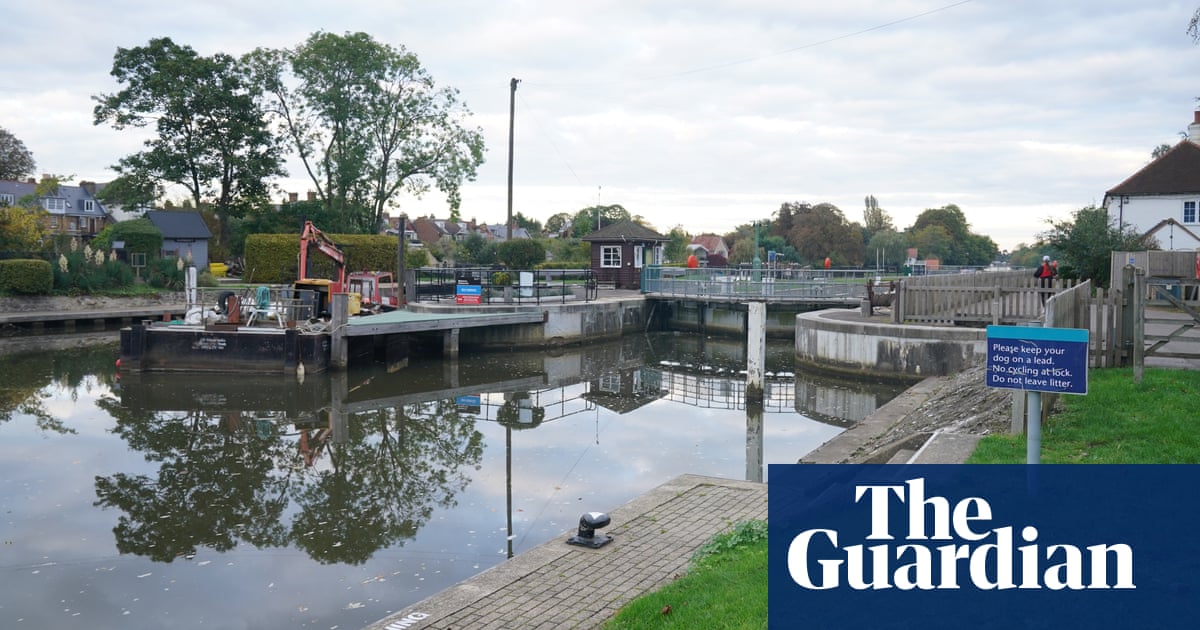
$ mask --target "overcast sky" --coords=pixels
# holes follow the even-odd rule
[[[974,231],[991,236],[1003,250],[1033,241],[1049,219],[1067,219],[1073,209],[1102,202],[1104,193],[1144,165],[1157,144],[1178,142],[1197,104],[1200,50],[1185,32],[1195,3],[1118,0],[735,0],[455,1],[343,0],[339,2],[214,0],[188,2],[45,0],[7,6],[0,30],[0,125],[19,137],[36,158],[38,172],[106,182],[117,159],[139,149],[144,136],[92,124],[93,96],[119,89],[109,74],[114,52],[166,36],[205,55],[300,45],[313,31],[366,32],[378,41],[413,51],[439,84],[458,88],[489,147],[476,181],[464,184],[462,215],[491,223],[503,222],[506,210],[509,79],[518,78],[513,209],[539,220],[599,203],[622,205],[664,233],[677,224],[692,233],[732,231],[737,225],[770,217],[784,201],[833,202],[853,221],[862,221],[864,196],[873,194],[902,230],[924,209],[954,203],[962,208]],[[407,214],[447,216],[444,199],[434,196],[400,203]],[[295,166],[281,188],[302,194],[310,189]]]

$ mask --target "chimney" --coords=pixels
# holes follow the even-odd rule
[[[1194,119],[1192,123],[1188,125],[1187,132],[1188,140],[1189,140],[1195,143],[1200,143],[1200,111],[1194,111]]]
[[[289,203],[296,203],[298,200],[298,193],[294,192],[290,192],[289,194],[288,192],[288,199]]]
[[[316,192],[314,191],[308,191],[307,194],[307,201],[316,201]]]
[[[96,185],[94,182],[86,181],[79,182],[79,187],[83,189],[88,192],[88,194],[94,197],[96,194]]]

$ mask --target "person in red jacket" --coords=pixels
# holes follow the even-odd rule
[[[1040,289],[1053,289],[1053,281],[1057,274],[1057,270],[1056,265],[1052,263],[1049,256],[1043,256],[1041,265],[1036,269],[1034,274],[1039,280]],[[1044,304],[1047,298],[1047,293],[1041,292],[1041,300]]]

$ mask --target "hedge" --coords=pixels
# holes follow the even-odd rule
[[[42,295],[51,293],[53,286],[53,269],[49,261],[34,259],[16,259],[12,260],[0,260],[0,290],[21,294]]]
[[[271,284],[290,284],[299,279],[298,265],[300,238],[297,234],[253,234],[246,237],[244,278],[245,282]],[[386,235],[326,234],[344,253],[346,260],[346,271],[387,271],[396,274],[398,262],[398,242],[396,237]],[[333,262],[315,248],[309,254],[309,277],[334,279],[336,271]]]

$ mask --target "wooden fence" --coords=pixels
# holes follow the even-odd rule
[[[1031,322],[1041,318],[1044,302],[1057,292],[1075,286],[1075,281],[1062,281],[1055,279],[1053,288],[1041,288],[1031,270],[1003,272],[983,272],[971,274],[911,277],[903,279],[898,286],[893,301],[892,322],[943,325],[969,325],[973,326],[1002,324],[1009,325]]]

